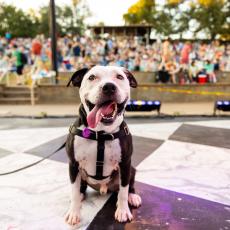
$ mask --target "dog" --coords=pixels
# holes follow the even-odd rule
[[[107,66],[95,66],[89,69],[84,68],[75,72],[66,86],[72,85],[75,87],[79,87],[79,91],[81,103],[79,110],[79,116],[77,120],[70,128],[66,143],[66,150],[69,160],[69,172],[72,190],[71,202],[70,207],[65,217],[65,221],[70,225],[77,225],[80,221],[80,211],[81,203],[85,197],[86,191],[88,185],[104,194],[108,192],[118,192],[117,207],[115,214],[115,219],[120,222],[132,221],[133,217],[129,205],[136,207],[141,206],[141,197],[135,193],[134,183],[135,177],[135,170],[131,163],[131,157],[133,150],[132,137],[124,120],[124,114],[126,105],[130,98],[130,87],[137,88],[137,82],[132,73],[123,67]]]

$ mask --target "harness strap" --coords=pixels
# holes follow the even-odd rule
[[[96,169],[96,173],[95,177],[98,178],[103,178],[103,174],[104,158],[105,142],[106,141],[102,139],[98,139],[97,148],[97,156]],[[108,177],[107,175],[106,179]]]
[[[87,139],[94,140],[99,140],[99,139],[107,141],[108,140],[112,140],[125,136],[129,135],[130,133],[128,128],[126,124],[123,128],[124,129],[120,129],[118,132],[114,133],[107,133],[103,131],[94,131],[87,128],[83,129],[84,130],[78,129],[78,128],[74,126],[74,124],[70,126],[69,131],[71,134],[79,136]]]
[[[130,135],[129,130],[126,124],[123,122],[120,127],[122,127],[118,132],[110,134],[103,131],[99,131],[97,132],[86,128],[83,130],[77,128],[73,125],[70,126],[69,132],[74,135],[80,136],[80,137],[88,139],[97,141],[97,153],[96,170],[96,174],[95,176],[89,175],[88,176],[94,179],[99,180],[105,179],[111,176],[112,175],[104,176],[103,176],[104,156],[105,145],[105,141],[112,140],[125,136]]]

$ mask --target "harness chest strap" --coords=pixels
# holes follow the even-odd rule
[[[71,125],[69,131],[71,134],[79,136],[83,138],[97,141],[97,153],[96,170],[96,174],[95,176],[89,175],[88,176],[96,180],[101,180],[110,177],[110,175],[106,176],[103,176],[104,157],[105,145],[105,141],[112,140],[126,136],[128,136],[130,133],[128,128],[127,125],[122,123],[122,124],[119,131],[115,133],[107,133],[103,131],[98,131],[98,132],[91,130],[87,128],[83,129],[84,130],[79,129],[73,125]]]

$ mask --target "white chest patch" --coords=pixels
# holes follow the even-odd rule
[[[76,159],[79,163],[80,168],[84,169],[87,173],[88,175],[95,176],[96,172],[97,147],[97,141],[93,140],[89,140],[78,136],[75,136],[74,147],[75,157]],[[117,167],[121,159],[121,150],[120,146],[119,139],[116,139],[112,141],[105,141],[104,162],[103,172],[103,176],[107,176],[111,174],[113,170]]]

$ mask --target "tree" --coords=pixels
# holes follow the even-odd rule
[[[64,35],[68,33],[75,34],[82,34],[85,28],[84,19],[89,15],[89,11],[86,5],[85,5],[79,1],[75,1],[73,7],[65,5],[64,7],[56,6],[56,15],[57,29],[57,33],[60,35]],[[39,33],[46,35],[44,36],[49,36],[49,8],[48,6],[40,9],[39,14],[40,12],[39,29]]]
[[[212,39],[216,38],[218,35],[227,37],[230,33],[230,1],[228,0],[171,0],[167,0],[164,5],[156,5],[155,1],[140,0],[129,8],[127,13],[122,16],[127,24],[140,24],[145,23],[152,24],[157,33],[167,36],[174,34],[179,34],[182,36],[183,32],[191,31],[195,34],[202,31]]]
[[[44,34],[47,38],[50,34],[50,29],[49,25],[50,19],[49,6],[46,6],[39,9],[39,17],[32,9],[27,13],[19,9],[14,6],[0,3],[0,36],[4,36],[6,32],[11,33],[13,37],[34,37],[38,34]],[[73,7],[67,5],[62,7],[56,5],[56,11],[57,31],[59,35],[64,35],[68,33],[75,34],[82,34],[85,28],[84,20],[89,15],[89,11],[83,0],[73,0]]]
[[[190,18],[196,21],[198,25],[196,30],[193,32],[197,33],[201,31],[205,31],[209,37],[213,40],[218,36],[216,35],[222,35],[229,34],[230,32],[230,26],[229,22],[230,18],[230,4],[228,0],[198,0],[197,4],[192,4],[190,9],[188,13],[190,16]]]
[[[159,10],[154,12],[153,16],[154,22],[153,24],[154,28],[157,32],[157,33],[161,34],[165,36],[169,36],[174,34],[178,34],[181,36],[184,31],[188,29],[188,22],[189,18],[183,10],[181,10],[180,5],[183,1],[173,0],[168,0],[163,7]]]
[[[50,34],[50,28],[49,24],[50,20],[49,7],[47,6],[43,6],[45,7],[40,8],[39,13],[40,16],[39,19],[38,34],[44,34],[47,38]]]
[[[185,29],[185,24],[181,22],[185,21],[186,17],[184,17],[183,12],[179,8],[179,4],[183,2],[180,0],[168,0],[163,7],[157,6],[153,0],[140,0],[129,8],[127,13],[122,16],[127,24],[152,24],[157,33],[167,36],[171,34],[183,32],[181,31]],[[181,19],[183,15],[183,20]]]
[[[155,9],[155,1],[153,0],[139,0],[138,2],[133,5],[129,8],[127,13],[123,15],[123,17],[126,23],[131,24],[138,24],[142,23],[143,24],[147,24],[152,23],[152,16],[153,12]]]
[[[38,22],[37,18],[34,18],[30,16],[31,15],[25,13],[21,10],[11,5],[7,5],[2,3],[0,5],[0,36],[4,36],[6,32],[7,32],[11,33],[13,37],[31,37],[35,36],[36,32],[36,28],[38,24]]]

